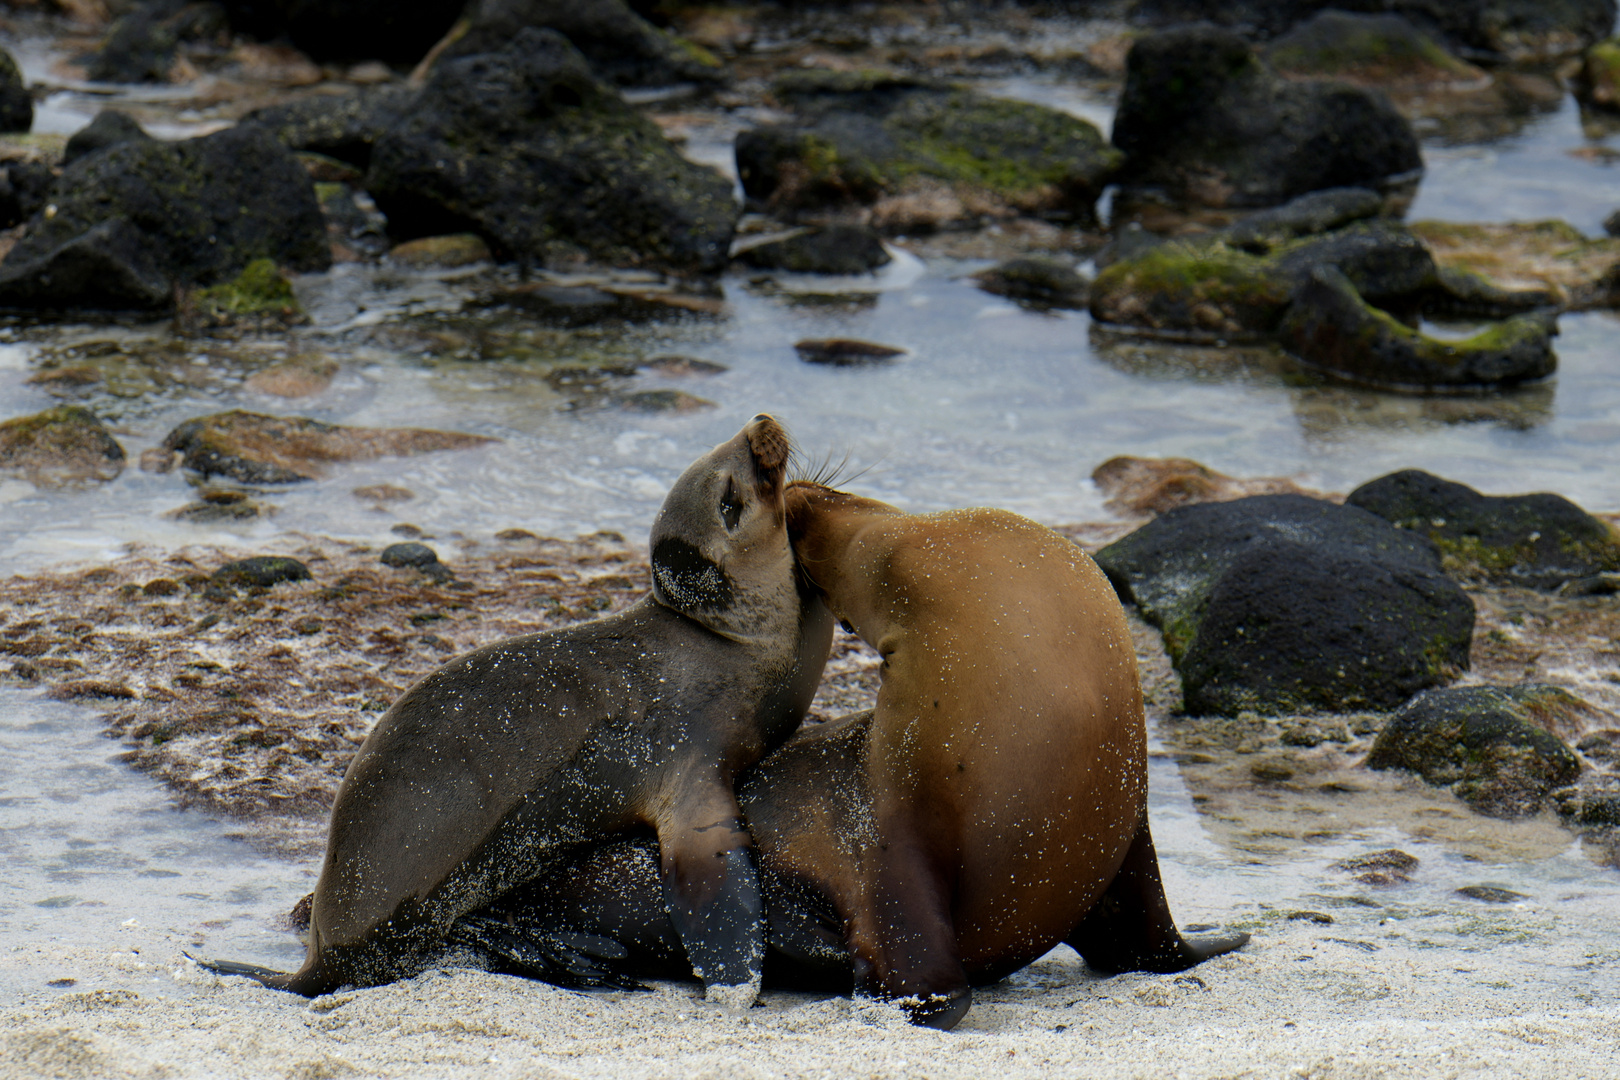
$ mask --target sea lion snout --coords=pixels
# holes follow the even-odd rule
[[[768,414],[761,413],[754,416],[743,431],[757,466],[763,474],[775,474],[774,485],[780,486],[784,472],[792,451],[791,439],[780,423]]]

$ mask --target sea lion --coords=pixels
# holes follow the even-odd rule
[[[774,970],[790,984],[821,983],[840,973],[865,995],[901,1004],[914,1022],[950,1029],[967,1013],[972,986],[993,982],[1066,941],[1096,970],[1177,972],[1247,942],[1244,934],[1185,940],[1169,914],[1148,823],[1145,721],[1132,641],[1119,600],[1089,556],[1048,529],[1005,511],[978,509],[919,515],[814,483],[794,482],[787,493],[789,527],[801,567],[839,619],[882,654],[881,684],[873,712],[803,729],[743,779],[737,794],[759,852]],[[457,928],[503,957],[502,935],[567,943],[570,934],[610,939],[626,953],[572,958],[622,973],[665,974],[678,945],[648,892],[646,846],[621,841],[522,889]]]
[[[351,763],[336,796],[323,869],[313,896],[307,959],[288,975],[228,962],[213,962],[214,970],[251,975],[273,987],[312,996],[346,985],[375,985],[416,973],[457,918],[535,875],[572,846],[641,827],[656,835],[662,885],[660,902],[714,1001],[746,1005],[757,994],[764,944],[760,892],[734,793],[735,777],[792,734],[808,708],[830,645],[833,621],[797,573],[785,526],[784,483],[791,442],[777,421],[763,414],[686,470],[671,489],[651,530],[652,594],[617,616],[500,642],[458,658],[416,684],[381,718]]]

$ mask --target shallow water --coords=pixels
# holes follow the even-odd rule
[[[130,951],[135,929],[160,932],[169,946],[143,959],[124,957],[128,963],[152,966],[151,993],[170,992],[174,983],[161,975],[181,962],[180,950],[254,957],[281,964],[297,962],[303,952],[291,935],[275,930],[273,920],[314,884],[310,868],[263,856],[246,843],[229,837],[242,826],[183,811],[155,784],[117,761],[119,745],[103,738],[89,710],[47,700],[30,691],[0,688],[0,853],[7,870],[0,888],[0,921],[6,943],[0,954],[0,1001],[14,1003],[31,993],[91,989],[106,975],[101,967],[63,959],[64,948],[93,948],[100,956]],[[52,979],[72,983],[50,988]]]
[[[244,826],[177,809],[150,781],[116,761],[117,746],[96,734],[89,710],[46,700],[34,692],[0,688],[0,851],[8,868],[0,899],[6,947],[0,954],[0,1002],[14,1003],[111,985],[129,988],[132,972],[143,994],[184,995],[196,992],[195,984],[167,977],[187,952],[290,969],[302,961],[303,947],[281,921],[294,902],[312,887],[315,866],[266,858],[238,836]],[[1535,973],[1516,975],[1517,984],[1580,998],[1595,992],[1594,964],[1612,995],[1612,913],[1620,908],[1620,876],[1599,872],[1574,850],[1532,861],[1490,866],[1389,830],[1356,834],[1260,863],[1213,842],[1173,761],[1162,755],[1150,759],[1149,814],[1172,906],[1182,924],[1218,923],[1244,925],[1260,935],[1290,912],[1306,909],[1330,913],[1342,947],[1359,949],[1403,935],[1422,946],[1466,951],[1470,968],[1500,974],[1534,958]],[[1397,844],[1422,861],[1413,884],[1380,890],[1358,885],[1328,867],[1334,860]],[[1557,957],[1529,956],[1513,925],[1558,929],[1563,947]],[[1479,883],[1521,892],[1526,899],[1505,907],[1458,899],[1452,890]]]
[[[129,541],[242,543],[293,530],[380,541],[402,522],[419,526],[440,546],[514,526],[562,536],[610,527],[640,542],[664,491],[686,462],[731,434],[755,411],[772,411],[789,424],[809,459],[848,459],[859,489],[912,510],[994,503],[1054,524],[1107,518],[1088,473],[1113,454],[1188,456],[1235,475],[1286,475],[1337,492],[1396,468],[1421,467],[1495,493],[1553,489],[1595,510],[1620,511],[1620,359],[1613,345],[1620,320],[1605,311],[1563,317],[1556,379],[1501,398],[1417,399],[1332,387],[1302,376],[1274,351],[1177,348],[1099,335],[1083,313],[1040,314],[983,293],[963,278],[983,262],[920,262],[899,250],[897,262],[874,279],[841,285],[784,279],[767,286],[729,275],[723,314],[569,333],[519,312],[461,308],[491,284],[485,274],[436,276],[349,265],[296,283],[315,324],[297,333],[305,350],[343,363],[330,390],[297,402],[252,393],[235,380],[140,400],[104,401],[131,462],[117,482],[82,492],[41,492],[20,481],[0,481],[0,572],[115,555]],[[0,845],[10,870],[0,903],[9,948],[0,971],[0,994],[38,992],[49,978],[95,976],[58,970],[53,941],[117,948],[125,919],[160,928],[175,947],[153,962],[172,965],[181,947],[287,967],[302,949],[273,923],[310,884],[310,868],[267,860],[228,835],[237,827],[178,810],[148,780],[119,764],[88,711],[0,689]],[[1326,872],[1336,858],[1396,845],[1423,859],[1424,876],[1384,905],[1424,924],[1434,943],[1479,948],[1451,890],[1462,884],[1494,884],[1531,897],[1503,914],[1559,922],[1576,948],[1607,949],[1620,880],[1571,850],[1550,858],[1487,866],[1396,831],[1357,834],[1258,863],[1215,842],[1171,762],[1152,763],[1151,814],[1174,905],[1186,920],[1211,922],[1327,903],[1362,931],[1386,917],[1345,898],[1361,891]],[[184,418],[235,407],[364,425],[456,428],[499,437],[492,448],[346,467],[322,481],[258,494],[275,515],[246,525],[196,526],[165,517],[195,496],[183,476],[142,473],[133,463]],[[1563,216],[1590,234],[1620,202],[1618,167],[1568,151],[1613,143],[1613,135],[1585,131],[1572,99],[1490,145],[1428,145],[1428,171],[1410,216],[1489,221]],[[671,354],[699,357],[730,369],[712,377],[636,376],[634,389],[679,388],[715,403],[705,412],[651,416],[606,409],[571,411],[542,376],[559,363]],[[26,381],[42,348],[94,337],[167,338],[165,325],[9,329],[0,345],[0,418],[33,413],[57,401]],[[376,325],[496,328],[525,347],[473,361],[380,342]],[[885,368],[829,370],[796,359],[794,341],[838,335],[902,346],[907,355]],[[999,80],[990,90],[1067,109],[1107,127],[1112,105],[1093,91],[1048,80]],[[161,91],[143,95],[142,117],[156,134],[179,136],[218,121]],[[110,99],[65,89],[42,102],[39,129],[66,135]],[[414,498],[384,510],[354,496],[353,489],[385,482],[409,489]],[[1578,991],[1582,968],[1559,962],[1533,975],[1555,991]],[[723,161],[725,144],[696,137],[688,150],[702,160]],[[24,50],[24,69],[39,78],[49,55]],[[217,346],[197,342],[200,367]]]

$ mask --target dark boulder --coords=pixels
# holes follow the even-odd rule
[[[450,31],[466,5],[466,0],[414,0],[404,4],[396,0],[223,0],[235,29],[269,41],[284,36],[317,61],[350,61],[374,59],[397,64],[414,64]]]
[[[236,276],[254,259],[268,258],[297,271],[315,271],[331,265],[325,227],[308,175],[289,151],[259,128],[241,126],[182,142],[128,141],[79,159],[63,171],[50,196],[55,213],[36,215],[0,265],[0,306],[36,309],[156,309],[170,305],[176,286],[205,285]]]
[[[227,29],[227,16],[220,4],[187,0],[145,0],[134,5],[115,23],[102,47],[87,64],[87,74],[92,81],[120,83],[166,82],[176,61],[180,43],[216,36]]]
[[[18,66],[9,52],[0,48],[0,133],[27,132],[31,130],[33,118],[33,106],[32,99]]]
[[[62,487],[115,479],[121,473],[125,460],[125,451],[92,412],[80,406],[59,406],[37,414],[0,422],[0,473],[18,476],[40,487]]]
[[[1404,470],[1369,481],[1348,495],[1347,503],[1378,515],[1398,528],[1426,537],[1439,548],[1450,570],[1505,583],[1552,589],[1568,581],[1620,570],[1620,535],[1612,526],[1559,495],[1548,493],[1502,496],[1487,496],[1469,487],[1417,470]]]
[[[369,165],[373,146],[383,133],[406,116],[416,100],[419,92],[403,84],[389,84],[342,96],[317,96],[256,110],[244,117],[243,123],[261,126],[290,149],[318,153],[365,169]]]
[[[1545,62],[1573,54],[1611,33],[1616,17],[1616,0],[1234,0],[1138,0],[1130,6],[1133,21],[1160,27],[1206,19],[1260,38],[1273,38],[1329,8],[1347,12],[1398,14],[1468,57],[1494,62]]]
[[[874,230],[860,226],[834,225],[755,245],[738,253],[734,261],[758,269],[805,273],[851,275],[867,273],[888,264],[892,258],[885,249],[880,235]]]
[[[410,113],[375,144],[366,184],[396,232],[408,237],[472,230],[485,237],[500,256],[548,264],[583,257],[604,263],[713,273],[725,265],[738,212],[729,184],[714,171],[682,159],[654,125],[591,75],[581,54],[556,32],[525,28],[502,51],[440,62]]]
[[[1340,380],[1382,389],[1425,393],[1503,388],[1546,377],[1556,370],[1557,360],[1550,341],[1557,332],[1555,317],[1550,314],[1519,314],[1464,340],[1442,340],[1423,334],[1369,303],[1345,274],[1331,265],[1315,268],[1306,283],[1296,291],[1278,332],[1284,347],[1308,366]]]
[[[1121,157],[1088,122],[1042,106],[991,98],[936,81],[862,72],[799,71],[780,77],[772,89],[777,99],[799,112],[799,123],[758,127],[739,134],[735,148],[739,177],[749,198],[781,213],[847,209],[944,189],[960,204],[952,213],[963,219],[1020,213],[1067,217],[1084,224],[1094,221],[1096,200],[1120,164]]]
[[[1473,603],[1442,570],[1436,549],[1365,511],[1295,495],[1266,495],[1174,509],[1098,553],[1097,560],[1121,596],[1163,631],[1166,647],[1181,676],[1188,713],[1231,715],[1247,710],[1273,715],[1317,709],[1337,711],[1392,707],[1466,669],[1474,621]]]
[[[1478,812],[1494,817],[1513,818],[1535,813],[1550,790],[1573,782],[1582,770],[1577,755],[1546,727],[1549,717],[1586,708],[1583,703],[1562,688],[1529,684],[1515,687],[1461,687],[1425,691],[1409,701],[1380,732],[1364,764],[1376,770],[1402,769],[1416,773],[1433,786],[1449,786]]]
[[[274,417],[236,410],[186,421],[169,433],[150,467],[165,472],[177,462],[204,477],[218,475],[253,484],[291,483],[319,478],[331,464],[475,447],[495,441],[487,437],[461,433],[416,429],[376,429],[339,426],[299,417]]]
[[[90,123],[69,138],[64,148],[61,164],[64,168],[82,158],[112,146],[131,141],[155,142],[132,116],[115,109],[102,109]]]
[[[24,158],[0,163],[0,228],[8,229],[27,220],[42,210],[47,203],[47,195],[56,178],[53,169],[43,160]]]
[[[974,281],[986,292],[1016,300],[1035,308],[1067,308],[1084,310],[1088,305],[1089,283],[1086,277],[1069,264],[1048,257],[1022,257],[1004,262],[974,275]]]
[[[446,57],[501,51],[523,28],[552,29],[566,37],[585,57],[596,77],[619,86],[646,87],[688,82],[715,82],[725,75],[720,61],[700,48],[650,24],[622,0],[475,0],[468,12],[469,29],[444,52]]]
[[[1232,32],[1201,24],[1139,38],[1129,54],[1125,86],[1113,128],[1113,143],[1128,155],[1120,180],[1129,186],[1161,189],[1181,203],[1221,207],[1272,206],[1313,190],[1352,186],[1384,190],[1414,181],[1423,169],[1418,144],[1409,124],[1381,94],[1339,83],[1285,80],[1267,67],[1248,43]]]

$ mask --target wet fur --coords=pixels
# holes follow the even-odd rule
[[[817,597],[803,589],[786,536],[782,486],[791,444],[779,423],[764,415],[681,474],[652,528],[654,593],[623,613],[598,621],[505,641],[459,658],[424,679],[385,713],[353,761],[338,792],[323,871],[315,889],[307,961],[291,975],[263,972],[223,963],[216,970],[253,976],[274,987],[313,996],[346,985],[372,985],[411,975],[443,944],[456,920],[555,864],[571,847],[640,828],[658,836],[663,906],[693,965],[711,988],[735,988],[732,999],[752,998],[764,948],[757,877],[733,792],[735,776],[789,736],[807,709],[830,644],[832,622]],[[692,575],[726,583],[725,590],[694,588]],[[679,565],[659,559],[658,551],[680,550]]]
[[[1145,725],[1131,639],[1115,593],[1090,558],[1049,530],[1006,512],[979,510],[917,516],[813,483],[795,482],[788,490],[789,525],[802,569],[834,611],[885,657],[876,710],[803,730],[743,779],[738,796],[758,845],[775,975],[797,985],[850,984],[867,995],[899,1003],[915,1022],[950,1028],[966,1014],[973,986],[997,980],[1066,940],[1097,970],[1178,971],[1243,944],[1246,934],[1190,942],[1178,933],[1165,899],[1147,822]],[[589,874],[537,881],[500,905],[509,917],[611,935],[636,944],[626,971],[655,957],[654,941],[669,941],[655,906],[615,885],[616,917],[607,928],[588,910],[602,890]],[[637,856],[635,846],[619,846],[617,866]]]

